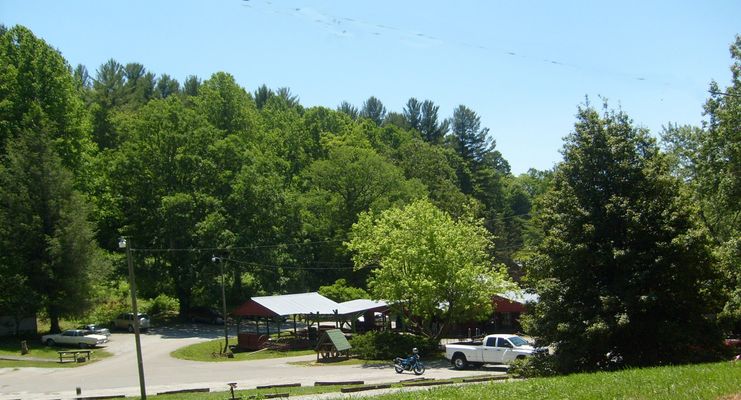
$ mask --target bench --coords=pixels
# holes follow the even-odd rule
[[[59,362],[63,363],[65,359],[70,359],[75,362],[86,361],[90,360],[92,354],[92,350],[66,350],[62,351],[57,351],[59,356]]]

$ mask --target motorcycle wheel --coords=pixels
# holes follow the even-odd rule
[[[403,368],[399,365],[394,365],[395,372],[401,374],[403,372]]]
[[[415,375],[420,375],[424,373],[425,372],[425,368],[424,365],[418,362],[414,367],[414,369],[413,370]]]

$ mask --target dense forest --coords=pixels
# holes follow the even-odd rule
[[[334,109],[302,105],[290,88],[242,88],[231,74],[220,71],[207,78],[188,76],[181,82],[165,73],[156,74],[137,62],[121,63],[113,59],[91,71],[81,64],[72,68],[56,49],[21,25],[0,31],[0,282],[2,314],[19,316],[40,312],[58,329],[58,318],[107,315],[126,308],[126,263],[117,239],[125,236],[131,245],[140,297],[174,304],[182,312],[194,305],[219,304],[221,267],[225,268],[228,304],[237,304],[254,295],[301,292],[335,284],[366,290],[370,269],[356,269],[348,244],[360,215],[376,215],[424,199],[454,219],[475,217],[492,236],[492,269],[503,264],[514,282],[558,299],[564,284],[585,277],[578,265],[627,263],[630,276],[641,275],[633,267],[658,262],[662,268],[637,280],[646,285],[653,279],[682,280],[681,293],[693,292],[708,303],[699,309],[687,306],[687,312],[718,315],[727,328],[741,320],[741,230],[739,221],[741,190],[741,37],[732,45],[732,84],[725,89],[712,82],[702,127],[666,125],[660,143],[621,112],[581,105],[573,134],[565,140],[564,161],[551,171],[535,171],[515,176],[477,112],[462,104],[449,116],[441,115],[435,101],[410,98],[402,110],[390,111],[373,95],[359,106],[344,102]],[[533,326],[547,336],[546,320],[558,318],[545,300]],[[617,279],[604,284],[615,292],[637,281]],[[612,314],[621,315],[619,300],[607,301]],[[658,254],[640,243],[666,243]],[[220,267],[211,260],[215,255],[225,262]],[[558,266],[574,266],[567,274]]]

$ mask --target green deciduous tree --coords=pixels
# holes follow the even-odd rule
[[[317,260],[339,262],[348,261],[340,244],[347,236],[352,224],[356,222],[359,214],[369,210],[380,211],[396,205],[403,204],[425,195],[423,186],[416,180],[406,180],[401,170],[376,153],[372,148],[358,144],[354,146],[342,143],[329,145],[328,157],[311,164],[302,175],[302,184],[303,194],[300,199],[302,206],[302,218],[307,234],[315,240],[332,240],[323,246]],[[340,277],[345,277],[352,285],[361,285],[365,282],[359,274],[348,276],[338,271],[327,271],[321,282],[331,282]]]
[[[359,299],[363,299],[368,297],[368,293],[364,290],[360,288],[349,286],[345,279],[338,279],[331,285],[320,286],[318,292],[322,295],[338,303]]]
[[[607,111],[601,113],[588,106],[579,109],[574,131],[567,137],[563,152],[564,160],[556,169],[552,188],[544,198],[539,219],[543,239],[528,267],[528,279],[535,284],[540,300],[525,324],[530,333],[547,343],[557,344],[556,358],[558,369],[564,372],[597,369],[605,365],[607,353],[619,354],[627,365],[639,366],[696,360],[706,355],[719,340],[712,325],[705,316],[713,310],[709,307],[712,274],[706,236],[693,220],[694,207],[680,195],[679,182],[669,174],[666,161],[646,131],[635,127],[624,112]]]
[[[466,206],[470,200],[460,191],[455,166],[451,160],[458,159],[457,155],[451,150],[447,148],[430,144],[420,139],[414,139],[403,143],[396,151],[397,165],[402,168],[406,177],[418,179],[426,186],[430,201],[445,212],[455,216],[460,216],[464,214]]]
[[[21,26],[15,26],[0,35],[0,98],[0,155],[5,154],[5,145],[11,140],[28,131],[42,132],[51,138],[63,165],[71,170],[79,187],[84,188],[88,182],[87,164],[94,150],[90,137],[90,121],[81,99],[70,67],[61,55],[44,41],[35,37],[31,31]]]
[[[255,119],[252,114],[256,111],[255,103],[248,92],[237,84],[233,76],[223,72],[218,72],[202,84],[199,89],[199,95],[196,99],[196,107],[207,119],[211,125],[227,133],[234,133],[241,132],[246,134],[254,127]]]
[[[411,316],[416,328],[427,336],[439,338],[451,323],[487,317],[491,312],[492,295],[513,287],[501,266],[493,265],[488,248],[492,245],[489,234],[480,222],[464,218],[456,221],[426,200],[419,200],[402,208],[393,208],[383,212],[376,218],[370,213],[363,213],[352,229],[352,238],[346,245],[352,252],[356,269],[372,269],[368,285],[373,298],[394,302]]]
[[[723,277],[719,282],[724,288],[725,306],[720,316],[727,330],[741,331],[741,201],[741,128],[741,41],[741,36],[737,36],[730,49],[734,61],[731,67],[732,77],[731,84],[723,90],[714,81],[710,86],[711,97],[705,103],[705,114],[709,118],[703,129],[694,127],[669,125],[662,136],[670,156],[674,161],[676,174],[686,182],[691,190],[700,210],[699,214],[714,240],[715,253],[719,269]]]
[[[128,120],[122,120],[120,129],[130,138],[113,154],[109,172],[108,183],[112,188],[123,234],[130,236],[135,248],[180,249],[192,247],[218,247],[226,244],[219,241],[226,236],[222,200],[215,195],[220,182],[214,154],[211,146],[221,138],[222,132],[211,126],[203,115],[194,110],[185,107],[179,96],[170,96],[166,99],[151,101]],[[143,253],[137,260],[142,293],[154,296],[164,291],[179,298],[182,312],[190,306],[194,291],[210,283],[208,277],[213,276],[215,268],[210,261],[210,254],[174,252],[153,254]]]

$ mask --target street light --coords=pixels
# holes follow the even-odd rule
[[[225,342],[223,353],[226,353],[228,349],[228,333],[227,316],[226,309],[225,286],[225,281],[223,263],[224,265],[224,261],[221,257],[212,256],[212,262],[218,262],[220,266],[221,282],[222,306],[222,314],[224,326]]]
[[[120,237],[118,243],[120,249],[126,249],[128,267],[130,290],[132,302],[133,321],[138,369],[141,397],[142,400],[146,400],[146,392],[141,348],[140,337],[140,325],[136,295],[136,287],[133,268],[130,245],[125,237]]]

